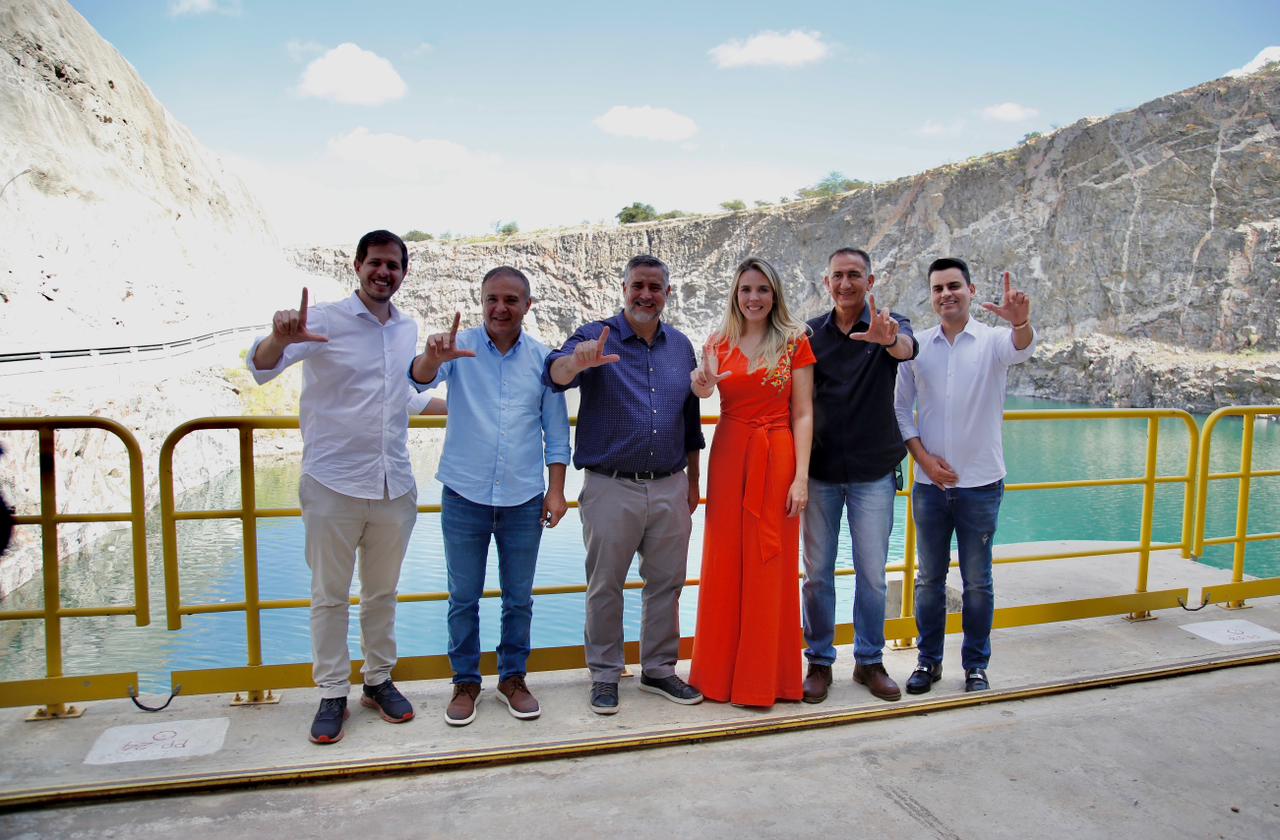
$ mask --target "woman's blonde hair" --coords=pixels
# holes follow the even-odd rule
[[[792,316],[786,304],[781,281],[775,269],[766,260],[755,257],[747,257],[736,269],[725,312],[720,328],[712,337],[710,343],[713,347],[723,342],[731,348],[738,346],[744,333],[746,319],[737,302],[737,291],[741,277],[746,271],[754,269],[764,275],[771,287],[773,295],[773,305],[769,315],[765,336],[748,359],[748,372],[759,370],[772,370],[778,367],[787,349],[788,344],[806,332],[805,324]]]

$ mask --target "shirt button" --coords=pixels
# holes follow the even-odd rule
[[[657,411],[655,408],[653,411],[654,415],[655,413],[656,415]]]
[[[654,372],[654,370],[655,369],[651,368],[649,370],[650,373]]]

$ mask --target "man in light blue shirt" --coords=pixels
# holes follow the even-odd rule
[[[488,272],[480,284],[484,325],[459,332],[460,314],[450,331],[429,336],[425,348],[409,366],[409,380],[420,391],[448,382],[448,426],[437,478],[442,484],[442,524],[449,588],[448,629],[454,691],[444,717],[449,725],[462,726],[474,721],[480,688],[479,600],[483,591],[489,544],[496,538],[502,599],[500,641],[497,649],[500,679],[497,696],[518,719],[539,717],[541,707],[525,685],[526,664],[530,649],[533,580],[542,527],[555,527],[567,509],[563,486],[570,455],[568,416],[564,396],[542,383],[542,367],[550,349],[521,331],[522,320],[532,303],[528,278],[517,269],[503,265]],[[549,472],[549,484],[544,486],[543,463]]]

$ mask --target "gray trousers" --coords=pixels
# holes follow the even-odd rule
[[[635,554],[640,553],[639,573],[643,580],[640,658],[644,674],[658,679],[674,674],[679,650],[679,597],[686,577],[691,518],[688,508],[688,480],[683,470],[663,479],[641,481],[609,477],[587,471],[579,500],[586,554],[587,593],[584,638],[586,660],[593,681],[617,683],[624,666],[623,585]]]
[[[324,698],[348,696],[351,665],[347,640],[350,590],[358,551],[361,589],[360,619],[364,682],[376,686],[387,680],[396,661],[395,622],[397,587],[402,563],[417,515],[416,489],[395,499],[369,500],[354,498],[335,492],[305,473],[300,482],[299,494],[305,531],[305,555],[311,570],[311,615],[313,678]]]

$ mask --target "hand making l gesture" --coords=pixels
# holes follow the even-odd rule
[[[460,358],[477,356],[474,351],[458,349],[457,344],[457,334],[460,324],[461,313],[456,311],[454,321],[449,331],[432,334],[427,338],[424,351],[425,362],[433,368],[438,368],[443,363]]]
[[[718,357],[713,347],[709,345],[703,349],[703,357],[701,365],[690,372],[691,382],[691,389],[695,395],[702,399],[710,397],[718,383],[731,375],[732,371],[727,371],[722,374],[718,372]]]
[[[998,307],[995,303],[984,302],[981,307],[1017,327],[1025,326],[1029,320],[1030,306],[1030,301],[1027,294],[1012,287],[1010,273],[1006,271],[1003,276],[1004,288],[1003,301]]]
[[[889,309],[877,310],[874,295],[870,295],[871,322],[867,331],[850,333],[848,337],[852,340],[859,340],[890,347],[896,342],[899,331],[899,324],[891,315]]]
[[[327,337],[310,333],[307,328],[308,291],[305,287],[302,291],[300,307],[298,310],[280,310],[275,313],[272,324],[272,336],[282,345],[305,342],[328,342]]]
[[[609,327],[605,325],[599,339],[582,341],[575,346],[573,355],[574,365],[580,370],[597,367],[618,362],[621,357],[616,354],[605,354],[609,332]]]

